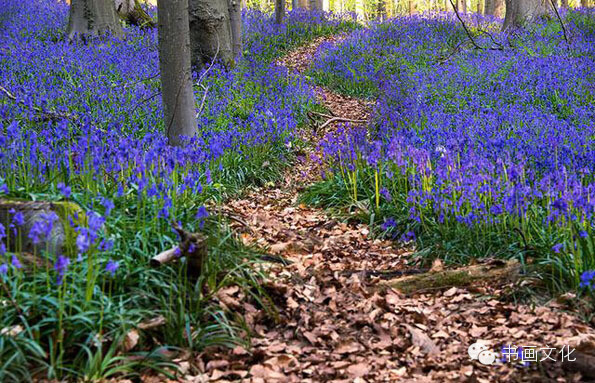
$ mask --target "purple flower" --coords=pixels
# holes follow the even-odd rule
[[[199,225],[200,229],[203,229],[205,220],[209,215],[208,211],[207,210],[204,206],[200,206],[196,214],[196,219],[199,220]]]
[[[115,206],[113,202],[109,199],[102,197],[101,199],[101,203],[105,209],[105,216],[109,216],[111,212],[114,208]]]
[[[54,265],[54,268],[57,274],[57,285],[61,285],[63,281],[63,278],[67,270],[70,263],[70,259],[62,255],[59,255]]]
[[[564,249],[564,244],[562,243],[558,243],[553,246],[552,249],[553,252],[558,254],[559,253]]]
[[[589,271],[584,271],[582,275],[581,274],[579,287],[584,288],[595,289],[595,270],[591,270]]]
[[[79,231],[76,241],[76,245],[80,254],[87,252],[91,246],[93,242],[93,239],[91,235],[90,236],[90,231],[86,228],[80,228]]]
[[[19,211],[15,211],[15,209],[12,209],[8,212],[12,214],[13,214],[12,223],[13,224],[18,227],[23,226],[25,223],[25,218],[23,213]]]
[[[6,231],[4,226],[1,222],[0,224],[0,240],[2,240],[5,236],[6,238]]]
[[[5,263],[1,264],[0,265],[0,275],[5,275],[7,273],[8,269],[8,265]]]
[[[67,186],[63,183],[58,183],[57,187],[59,191],[62,195],[63,196],[68,199],[71,195],[71,187]]]
[[[15,268],[19,269],[23,267],[22,263],[20,261],[17,256],[13,254],[12,256],[11,263]]]
[[[412,231],[408,231],[401,236],[401,241],[404,242],[408,242],[415,241],[416,237],[415,233]]]
[[[105,268],[106,272],[110,273],[112,277],[114,276],[119,267],[119,262],[110,259],[107,263]]]
[[[58,216],[53,212],[40,214],[40,219],[34,222],[29,233],[28,237],[32,240],[34,244],[39,244],[41,241],[46,240],[50,237],[55,222],[59,220]]]
[[[382,230],[385,231],[386,231],[397,226],[397,225],[396,221],[392,218],[388,218],[381,226]]]
[[[387,202],[390,202],[392,199],[390,192],[385,188],[381,188],[380,190],[380,194],[384,197]]]

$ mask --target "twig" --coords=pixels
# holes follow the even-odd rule
[[[459,14],[457,9],[453,1],[454,0],[449,0],[452,6],[454,11],[457,18],[460,22],[465,32],[472,44],[476,49],[483,50],[504,50],[504,47],[499,43],[495,42],[495,40],[490,36],[490,37],[497,45],[498,46],[486,47],[488,48],[478,45],[477,43],[470,32],[465,23]],[[483,32],[489,35],[489,33],[485,32],[485,31]]]
[[[329,119],[318,128],[318,129],[322,130],[323,129],[330,124],[334,122],[340,122],[338,121],[344,122],[361,123],[365,123],[366,121],[367,120],[359,119],[360,120],[346,118],[340,117],[334,117]]]
[[[478,49],[483,49],[482,47],[477,44],[471,34],[466,25],[462,19],[459,14],[456,6],[453,1],[454,0],[449,0],[451,5],[452,5],[454,11],[457,18],[463,26],[464,30],[471,42],[477,50]]]
[[[0,280],[0,284],[1,284],[3,289],[7,295],[7,297],[9,301],[12,305],[19,316],[19,317],[24,318],[24,315],[22,310],[14,300],[10,291],[6,285],[4,281]]]
[[[27,105],[24,101],[20,100],[6,88],[0,85],[0,91],[5,94],[7,98],[13,101],[31,109],[36,112],[42,114],[44,118],[52,120],[58,120],[65,119],[73,121],[77,121],[79,117],[67,113],[63,113],[52,111],[46,111],[36,106],[31,106]]]
[[[564,39],[566,43],[568,51],[569,49],[570,51],[570,45],[567,34],[565,26],[560,16],[557,8],[553,0],[550,0],[550,2],[558,20],[561,26],[563,33]]]
[[[197,113],[196,115],[197,119],[202,113],[205,103],[209,88],[208,86],[206,87],[204,87],[201,83],[200,85],[204,90],[203,96],[202,99],[201,104]]]

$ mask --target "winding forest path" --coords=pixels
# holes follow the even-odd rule
[[[497,298],[504,296],[502,288],[480,285],[465,289],[457,288],[407,296],[393,289],[378,288],[378,279],[372,278],[362,270],[402,270],[407,268],[407,251],[391,242],[370,238],[368,225],[342,222],[329,217],[324,211],[297,204],[298,195],[308,185],[316,181],[321,169],[310,153],[303,153],[300,161],[286,173],[281,183],[247,191],[242,199],[230,201],[225,208],[245,222],[234,227],[246,243],[259,245],[291,261],[290,265],[265,263],[270,279],[264,286],[278,310],[278,319],[258,309],[236,287],[220,291],[217,298],[223,306],[243,316],[254,336],[250,351],[237,346],[234,350],[206,350],[198,359],[204,373],[193,381],[292,382],[348,382],[433,381],[441,382],[546,381],[563,376],[559,353],[556,362],[533,363],[529,368],[513,363],[485,366],[469,358],[467,348],[478,339],[484,339],[494,350],[506,341],[516,346],[559,347],[570,343],[570,338],[594,333],[591,329],[573,316],[562,313],[560,304],[534,308]],[[343,96],[320,87],[316,91],[325,107],[335,114],[353,119],[369,119],[371,104]],[[307,68],[321,43],[339,42],[342,37],[325,37],[294,51],[278,62],[292,71],[300,72]],[[324,132],[303,131],[302,135],[312,150]],[[335,129],[337,124],[330,124],[327,129]]]

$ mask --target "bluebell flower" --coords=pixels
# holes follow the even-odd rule
[[[119,262],[117,261],[113,261],[111,258],[107,263],[105,268],[106,272],[110,273],[112,277],[116,275],[115,274],[119,267]]]
[[[69,186],[67,186],[63,183],[59,183],[57,186],[58,189],[62,196],[68,199],[71,195],[71,187]]]
[[[553,252],[558,254],[559,253],[564,249],[564,244],[562,243],[558,243],[553,246],[552,249]]]
[[[586,288],[595,289],[595,270],[591,270],[583,272],[580,278],[580,282],[579,286],[582,288]]]
[[[62,255],[59,255],[54,265],[54,268],[57,274],[57,285],[61,285],[63,281],[63,278],[67,270],[70,263],[70,259]]]
[[[22,263],[20,261],[17,256],[13,254],[12,256],[11,263],[16,269],[19,269],[23,267]]]
[[[385,220],[385,221],[381,226],[382,230],[385,231],[386,231],[397,226],[397,225],[396,221],[392,218],[389,218]]]
[[[0,265],[0,275],[4,275],[7,274],[8,269],[8,265],[5,263],[1,264]]]
[[[204,223],[205,219],[209,216],[209,214],[207,210],[204,206],[200,206],[197,211],[196,215],[196,219],[200,221],[199,222],[200,229],[203,229],[204,227]]]

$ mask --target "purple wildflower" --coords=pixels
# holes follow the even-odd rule
[[[54,268],[57,274],[57,285],[61,285],[63,281],[63,278],[67,270],[70,263],[70,259],[62,255],[59,255],[54,265]]]
[[[67,186],[63,183],[58,183],[57,188],[62,195],[64,197],[68,199],[71,195],[71,187]]]
[[[114,276],[119,267],[119,262],[110,259],[107,263],[105,268],[106,272],[110,273],[112,277]]]

